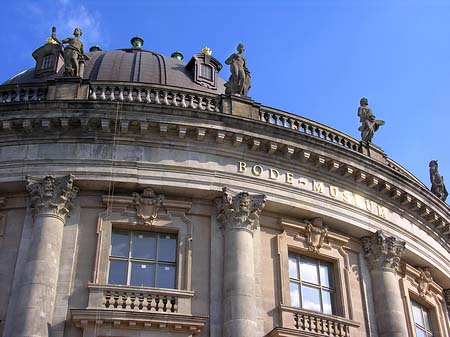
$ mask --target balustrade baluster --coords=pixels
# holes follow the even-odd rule
[[[106,100],[106,92],[107,88],[105,87],[101,87],[100,90],[101,90],[100,99],[102,100]]]
[[[31,98],[31,100],[34,100],[32,101],[38,100],[38,89],[32,89],[33,95]]]
[[[156,105],[157,104],[161,104],[160,98],[160,94],[159,90],[155,90],[154,92]]]
[[[137,89],[137,95],[136,100],[140,103],[142,102],[141,91],[141,89]]]
[[[128,92],[127,99],[127,101],[132,102],[134,101],[133,95],[133,91],[132,89],[128,89],[127,87]]]
[[[154,299],[155,305],[155,311],[159,311],[161,309],[159,305],[160,301],[159,295],[156,295]]]
[[[189,99],[189,107],[194,108],[192,109],[196,109],[197,105],[196,107],[194,100],[194,95],[188,95]]]
[[[121,87],[119,89],[119,95],[118,100],[120,101],[124,101],[124,89],[125,88]]]
[[[151,93],[150,89],[146,89],[145,91],[146,95],[145,100],[146,103],[150,103],[152,102],[151,99]]]
[[[179,105],[178,100],[178,93],[174,92],[171,92],[172,96],[172,105],[176,107],[180,106]]]
[[[203,104],[205,100],[205,98],[203,97],[198,97],[198,105],[199,109],[203,111],[206,110],[206,105]]]
[[[176,300],[175,297],[171,297],[170,300],[170,311],[172,312],[176,312],[177,310]]]
[[[181,93],[181,106],[185,108],[186,107],[188,106],[185,99],[186,99],[186,95],[183,93]]]
[[[138,303],[137,306],[138,310],[143,310],[144,306],[144,295],[141,293],[139,293],[137,299],[138,299]]]
[[[163,101],[164,105],[165,105],[169,106],[170,104],[168,98],[168,91],[163,91]]]
[[[134,309],[136,305],[135,301],[136,299],[136,297],[135,293],[130,293],[129,297],[128,295],[129,307],[130,309]]]
[[[167,301],[167,296],[163,296],[162,299],[163,307],[162,305],[162,309],[165,313],[168,309],[167,307],[168,299]]]
[[[116,100],[115,99],[115,94],[116,88],[112,87],[110,88],[110,92],[109,99],[112,101]]]
[[[94,87],[91,88],[91,93],[90,97],[92,100],[96,100],[97,98],[96,92],[96,88]]]

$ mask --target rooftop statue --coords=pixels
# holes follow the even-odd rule
[[[429,164],[430,180],[432,185],[431,188],[431,192],[439,198],[440,200],[445,201],[448,195],[444,182],[444,177],[439,174],[438,169],[438,164],[437,160],[431,160]]]
[[[72,38],[67,38],[61,41],[56,39],[56,31],[54,35],[52,32],[52,37],[61,44],[68,44],[64,49],[64,61],[65,67],[64,76],[73,77],[82,77],[84,68],[84,64],[89,58],[84,52],[84,45],[80,39],[82,32],[80,28],[75,28],[73,33],[74,37]]]
[[[364,142],[370,143],[372,140],[374,134],[380,126],[386,123],[382,120],[376,120],[376,118],[372,111],[368,106],[368,99],[364,97],[360,101],[360,106],[358,109],[358,115],[360,118],[361,125],[358,129],[361,133],[361,137]]]
[[[230,69],[231,75],[228,82],[226,84],[226,94],[232,94],[242,96],[246,96],[250,88],[250,72],[246,65],[246,61],[243,55],[243,51],[245,50],[243,43],[239,43],[237,47],[238,54],[234,53],[228,57],[228,59],[224,62],[228,65],[230,65]]]

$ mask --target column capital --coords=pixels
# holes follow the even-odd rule
[[[42,179],[39,178],[27,177],[27,183],[26,190],[30,193],[31,201],[31,207],[35,215],[39,215],[44,214],[60,216],[64,219],[68,213],[77,194],[79,189],[73,185],[74,176],[72,175],[56,178],[52,176],[46,176]]]
[[[236,228],[244,228],[253,231],[259,226],[259,216],[265,205],[266,197],[265,195],[256,195],[250,196],[250,194],[246,192],[241,192],[234,196],[232,196],[229,190],[225,187],[222,190],[222,196],[216,199],[217,215],[218,220],[225,224],[225,230]]]
[[[395,273],[398,266],[399,268],[400,258],[405,248],[405,242],[399,240],[392,236],[386,236],[380,229],[377,232],[370,236],[363,237],[361,240],[363,250],[370,270],[384,270],[391,271]]]

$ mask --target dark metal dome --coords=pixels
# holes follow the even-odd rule
[[[225,93],[225,80],[217,76],[217,89],[210,89],[194,82],[194,78],[192,72],[186,68],[186,62],[150,51],[134,48],[108,51],[98,51],[87,53],[90,59],[86,64],[83,78],[86,79],[102,81],[123,82],[148,83],[173,86],[205,91],[221,94]],[[63,66],[57,74],[36,77],[34,73],[34,68],[29,69],[18,74],[12,77],[2,84],[13,84],[39,82],[62,77],[64,70]]]

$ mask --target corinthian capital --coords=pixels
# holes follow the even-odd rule
[[[266,197],[265,195],[250,196],[248,192],[241,192],[234,196],[232,196],[228,190],[224,186],[223,192],[221,197],[216,199],[216,204],[218,215],[218,220],[225,224],[225,229],[240,228],[246,228],[250,230],[254,230],[258,227],[260,214],[265,205]]]
[[[396,272],[396,269],[399,267],[400,259],[405,247],[405,242],[399,240],[392,236],[386,237],[382,231],[379,230],[371,236],[364,237],[361,239],[362,247],[370,269],[386,270]]]
[[[47,176],[42,179],[36,179],[29,177],[26,179],[28,180],[27,189],[31,197],[31,206],[35,214],[52,214],[64,217],[68,214],[71,207],[73,199],[75,198],[78,191],[78,188],[73,185],[74,176],[70,175],[65,177],[56,178],[52,176]]]

